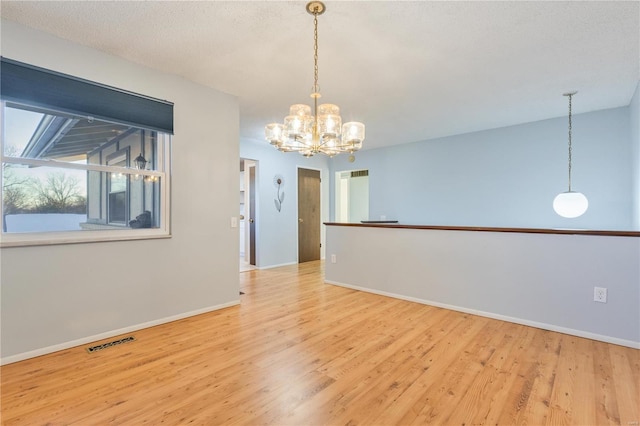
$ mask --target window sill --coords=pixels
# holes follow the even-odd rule
[[[127,229],[125,230],[112,230],[104,231],[100,230],[92,231],[54,232],[42,233],[26,233],[4,234],[0,237],[0,248],[70,244],[75,244],[105,242],[171,238],[171,233],[163,229]]]

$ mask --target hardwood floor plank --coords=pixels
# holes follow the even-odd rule
[[[614,377],[613,380],[613,385],[615,389],[616,401],[620,417],[620,423],[624,425],[635,425],[640,424],[640,384],[637,379],[640,368],[640,351],[630,351],[626,348],[614,345],[610,345],[609,349],[611,360],[611,365]],[[624,377],[628,378],[625,380],[619,380]]]
[[[629,425],[638,421],[640,400],[640,351],[633,349],[324,284],[322,261],[241,273],[241,305],[134,332],[135,341],[90,354],[82,346],[0,367],[2,425],[186,425],[294,425],[517,424]]]
[[[511,408],[516,412],[521,408],[523,396],[520,392],[514,392],[514,388],[519,390],[514,384],[518,378],[518,370],[521,364],[527,365],[526,353],[523,349],[530,344],[533,333],[527,333],[521,336],[513,335],[511,324],[499,323],[503,326],[496,329],[495,338],[487,341],[481,347],[470,351],[478,353],[488,352],[486,357],[479,358],[480,373],[461,391],[465,392],[460,401],[459,409],[455,411],[442,423],[453,424],[497,424],[500,415],[505,407]],[[506,419],[505,424],[514,424],[513,414]],[[528,398],[528,392],[523,398]],[[505,401],[500,403],[496,401]]]
[[[607,346],[596,344],[591,345],[594,353],[594,371],[596,383],[595,389],[596,411],[596,423],[599,425],[605,425],[620,424],[620,416],[618,410],[616,393],[613,381],[613,374],[610,354]]]
[[[501,424],[518,424],[541,425],[546,424],[547,415],[550,404],[550,399],[555,379],[561,334],[536,329],[532,329],[534,336],[526,356],[521,363],[521,370],[514,385],[515,391],[520,393],[520,398],[513,402],[504,404],[504,409],[496,423]],[[526,404],[521,407],[525,396],[527,392]]]

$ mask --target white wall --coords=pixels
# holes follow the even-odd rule
[[[640,81],[637,86],[629,107],[630,125],[630,134],[632,150],[631,160],[632,164],[632,196],[633,210],[632,229],[640,230]]]
[[[573,116],[573,152],[572,189],[585,193],[589,200],[589,209],[581,218],[565,219],[555,214],[552,207],[553,197],[567,189],[567,117],[563,117],[520,125],[359,152],[354,163],[348,163],[344,157],[335,157],[331,164],[332,177],[337,171],[368,168],[370,185],[370,220],[378,220],[382,216],[408,224],[515,227],[552,228],[581,228],[611,230],[633,230],[632,210],[631,147],[629,140],[629,108],[624,107]]]
[[[325,277],[327,282],[428,304],[619,344],[640,348],[640,237],[626,237],[432,230],[395,229],[347,226],[327,226],[327,257],[336,254],[337,263],[325,262]],[[608,302],[604,304],[593,301],[594,286],[608,287]]]
[[[257,236],[256,255],[256,266],[264,268],[288,264],[297,263],[298,255],[297,171],[299,167],[317,170],[321,171],[321,222],[329,221],[329,182],[328,157],[322,155],[306,158],[296,153],[281,153],[274,148],[266,141],[242,140],[240,144],[240,157],[248,159],[257,160],[257,199],[256,232]],[[281,189],[286,193],[280,213],[276,210],[274,202],[277,194],[277,188],[273,182],[274,175],[280,175],[284,177],[284,184]],[[321,226],[321,238],[322,244],[321,257],[324,258],[324,226]]]
[[[160,322],[237,303],[239,299],[238,252],[238,228],[230,228],[230,216],[238,216],[238,140],[239,110],[236,98],[174,76],[164,74],[7,21],[1,21],[1,52],[3,56],[175,103],[172,174],[172,239],[45,246],[1,249],[1,355],[4,363],[89,341]]]

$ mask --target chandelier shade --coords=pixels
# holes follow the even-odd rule
[[[579,192],[572,191],[571,184],[572,158],[572,97],[578,92],[569,92],[562,95],[568,97],[569,101],[568,128],[568,191],[560,193],[554,198],[553,205],[554,211],[559,215],[566,218],[575,218],[580,216],[585,213],[588,208],[588,200],[585,195]]]
[[[298,152],[307,157],[320,153],[332,157],[341,153],[353,153],[362,148],[362,143],[365,137],[365,127],[363,123],[357,122],[348,122],[343,124],[339,106],[332,104],[324,104],[318,105],[318,100],[321,96],[318,83],[318,33],[317,16],[323,13],[327,9],[321,1],[312,1],[307,4],[306,8],[308,12],[314,16],[314,83],[312,89],[313,108],[305,104],[295,104],[290,107],[289,115],[284,118],[284,124],[276,123],[270,123],[265,126],[265,138],[277,149],[284,152]]]

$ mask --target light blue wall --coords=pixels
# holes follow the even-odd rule
[[[623,107],[573,116],[573,152],[572,189],[583,192],[589,199],[589,209],[581,218],[563,219],[553,211],[552,202],[557,193],[567,191],[567,118],[563,117],[508,127],[359,152],[354,163],[348,163],[345,156],[334,157],[331,164],[332,177],[337,170],[368,169],[370,181],[370,220],[378,220],[382,216],[408,224],[550,228],[581,228],[611,230],[632,230],[632,178],[629,108]]]
[[[297,173],[298,167],[320,170],[321,174],[321,197],[322,221],[327,221],[329,217],[329,180],[328,158],[324,156],[315,156],[311,158],[306,158],[296,153],[281,153],[264,141],[241,140],[240,147],[240,157],[257,161],[257,197],[256,232],[257,236],[256,253],[256,265],[263,268],[286,264],[297,263],[298,258],[297,247],[297,235],[298,218],[297,211]],[[280,213],[276,209],[274,203],[277,190],[273,183],[274,175],[280,175],[284,177],[283,189],[285,196]],[[322,244],[324,249],[324,226],[322,226]]]
[[[633,230],[640,230],[640,81],[637,86],[629,107],[630,125],[631,129],[632,163],[632,192],[633,214]]]

